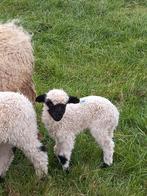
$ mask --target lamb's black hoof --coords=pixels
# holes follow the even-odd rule
[[[0,177],[0,183],[4,183],[5,181],[6,180],[2,177]]]
[[[67,174],[71,173],[70,172],[68,167],[67,169],[64,169],[64,172]]]
[[[111,167],[109,165],[103,162],[100,166],[100,168],[106,168]]]
[[[40,177],[40,181],[42,181],[42,182],[46,180],[48,178],[45,176],[41,178]]]

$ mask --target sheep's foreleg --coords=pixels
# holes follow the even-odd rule
[[[41,178],[48,174],[48,159],[47,152],[44,152],[45,150],[44,146],[41,144],[37,137],[37,132],[36,130],[36,135],[32,132],[34,131],[30,131],[28,135],[28,130],[24,130],[22,132],[21,129],[18,133],[18,131],[14,133],[15,137],[11,137],[9,138],[9,142],[10,144],[15,146],[24,152],[24,153],[30,160],[33,164],[37,175],[40,179]],[[19,135],[21,132],[21,136]]]
[[[66,170],[67,171],[69,167],[70,160],[72,151],[74,147],[74,137],[68,136],[66,135],[65,137],[61,137],[57,138],[55,147],[54,148],[55,153],[57,157],[63,168],[63,170]]]

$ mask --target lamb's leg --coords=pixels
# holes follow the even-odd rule
[[[114,143],[111,136],[110,136],[106,130],[99,130],[95,128],[93,128],[90,130],[92,135],[95,139],[98,144],[99,144],[103,151],[103,159],[104,163],[103,165],[104,167],[109,166],[113,163],[113,159],[114,147]]]
[[[12,161],[13,161],[14,155],[12,148],[12,145],[11,145],[7,143],[1,143],[0,146],[0,178],[3,179],[4,175],[5,177],[6,172],[8,169]]]
[[[57,157],[63,168],[63,170],[68,170],[71,156],[72,151],[74,147],[74,137],[72,136],[68,136],[66,135],[65,137],[61,137],[57,138],[55,147],[54,148],[55,153]]]
[[[37,137],[37,132],[35,136],[34,133],[30,131],[30,132],[23,130],[21,137],[20,136],[17,131],[15,134],[15,137],[10,137],[9,139],[9,143],[15,146],[24,152],[24,153],[30,160],[33,164],[37,175],[40,179],[41,178],[45,175],[47,175],[48,171],[48,157],[46,152],[44,152],[45,150],[44,146],[41,144]]]

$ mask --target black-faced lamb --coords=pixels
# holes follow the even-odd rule
[[[44,104],[42,115],[42,120],[46,127],[50,136],[55,140],[56,144],[54,148],[55,153],[57,156],[64,170],[68,169],[72,151],[74,146],[76,135],[86,129],[89,129],[91,134],[95,139],[98,144],[99,144],[103,151],[103,158],[104,162],[103,166],[109,166],[112,164],[113,160],[114,145],[113,138],[113,133],[118,124],[119,117],[119,113],[117,109],[108,99],[98,96],[90,96],[79,99],[73,96],[69,96],[65,91],[58,89],[52,89],[48,93],[38,96],[36,99],[37,102],[43,102]]]

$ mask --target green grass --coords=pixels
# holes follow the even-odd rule
[[[63,172],[53,153],[53,147],[54,143],[48,136],[40,120],[42,106],[38,105],[36,107],[38,118],[39,128],[43,135],[43,143],[48,147],[49,163],[49,177],[44,181],[38,181],[35,175],[33,167],[27,159],[18,150],[12,165],[7,173],[5,183],[0,185],[0,195],[19,196],[36,196],[40,195],[47,196],[99,196],[147,196],[147,99],[147,8],[147,0],[141,0],[51,0],[0,0],[0,20],[5,21],[16,18],[20,19],[20,23],[31,33],[33,33],[33,43],[35,59],[36,58],[34,80],[36,85],[36,89],[38,94],[45,92],[53,88],[62,88],[71,94],[81,97],[91,94],[104,96],[110,99],[119,108],[120,114],[120,119],[119,126],[115,134],[115,142],[116,146],[115,150],[113,166],[107,169],[100,169],[99,166],[101,159],[101,151],[97,146],[95,142],[87,132],[82,134],[78,137],[72,157],[72,163],[70,172],[68,175]]]

